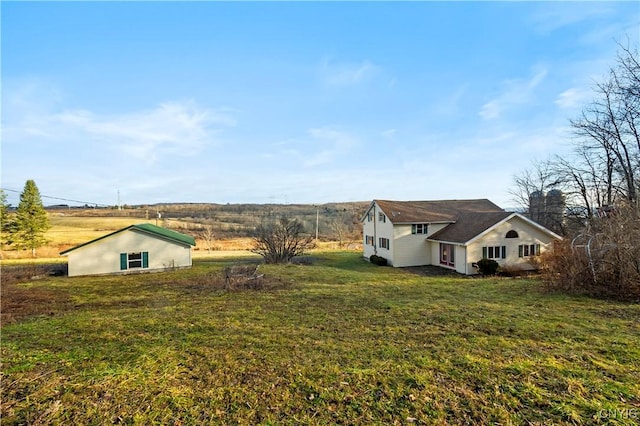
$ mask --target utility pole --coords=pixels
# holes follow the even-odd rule
[[[318,243],[318,239],[319,223],[319,207],[320,206],[316,205],[316,223],[315,240],[316,244]]]

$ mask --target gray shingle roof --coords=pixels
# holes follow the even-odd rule
[[[429,239],[433,240],[457,243],[466,243],[478,235],[510,216],[512,213],[504,211],[500,212],[483,212],[475,213],[473,212],[460,214],[457,221],[430,236]]]
[[[462,214],[469,213],[504,212],[505,211],[487,199],[473,199],[471,200],[450,200],[428,201],[404,201],[374,200],[380,207],[391,222],[395,224],[404,223],[424,223],[447,222],[456,222]]]
[[[511,215],[511,213],[505,211],[487,199],[474,199],[470,200],[409,201],[373,200],[393,224],[424,223],[451,223],[443,229],[430,236],[429,239],[458,243],[465,243]]]

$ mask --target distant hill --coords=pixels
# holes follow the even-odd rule
[[[301,221],[309,233],[315,233],[317,225],[319,237],[329,239],[335,238],[335,234],[341,230],[359,233],[360,227],[359,220],[370,201],[361,202],[340,202],[317,205],[305,204],[226,204],[204,203],[166,203],[126,206],[121,209],[113,208],[104,208],[70,207],[65,205],[47,206],[48,211],[71,216],[110,217],[133,217],[148,220],[169,228],[197,230],[209,225],[218,237],[229,238],[251,236],[255,228],[266,221],[283,216],[296,218]]]

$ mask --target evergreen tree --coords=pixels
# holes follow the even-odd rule
[[[5,246],[12,243],[12,236],[14,232],[15,228],[14,223],[11,219],[9,215],[9,208],[10,206],[7,202],[7,198],[6,194],[4,190],[0,189],[0,255]]]
[[[35,250],[39,247],[43,246],[46,242],[44,234],[50,227],[48,216],[44,208],[38,188],[33,180],[28,180],[25,184],[24,189],[20,196],[20,200],[16,214],[16,240],[18,248],[25,249],[31,249],[33,257],[35,257]]]

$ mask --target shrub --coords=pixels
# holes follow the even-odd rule
[[[640,231],[640,212],[637,206],[618,205],[610,216],[593,219],[587,228],[575,238],[556,242],[553,249],[541,256],[541,270],[549,289],[572,293],[584,294],[597,297],[612,298],[633,302],[640,301]]]
[[[369,261],[374,264],[380,266],[387,266],[388,263],[386,258],[376,255],[372,255],[371,257],[370,255]]]
[[[498,272],[499,266],[498,262],[492,259],[484,258],[477,262],[477,266],[479,271],[481,275],[494,275]]]
[[[304,251],[314,246],[314,241],[310,235],[305,234],[303,224],[296,219],[290,219],[282,216],[280,219],[257,227],[254,238],[254,246],[251,251],[260,255],[264,258],[265,263],[274,264],[288,263],[292,258],[303,255]]]

